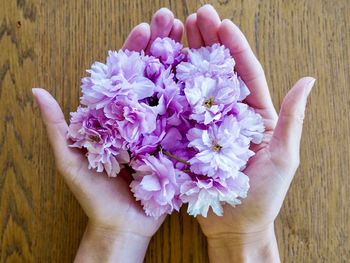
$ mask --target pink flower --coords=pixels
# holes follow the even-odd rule
[[[107,59],[107,64],[96,62],[93,64],[91,70],[87,70],[92,75],[82,79],[82,89],[83,95],[81,98],[81,103],[86,106],[98,109],[103,108],[114,100],[118,96],[127,96],[133,100],[140,100],[153,95],[154,84],[151,80],[144,76],[145,68],[145,63],[143,60],[143,55],[136,52],[121,51],[109,51]]]
[[[118,130],[121,137],[128,143],[137,143],[141,139],[141,135],[149,134],[153,132],[156,128],[156,120],[157,114],[152,111],[151,107],[144,103],[139,103],[136,101],[129,100],[127,97],[119,97],[104,107],[105,116],[110,119],[106,122],[114,127]]]
[[[151,46],[150,50],[150,54],[155,57],[159,59],[164,65],[168,66],[172,66],[177,64],[181,61],[183,60],[184,56],[181,51],[182,51],[182,44],[174,41],[173,39],[169,38],[159,38],[155,39]]]
[[[192,49],[188,50],[187,61],[181,62],[176,68],[176,76],[179,80],[184,82],[189,81],[198,76],[212,77],[231,78],[234,74],[233,70],[235,63],[234,59],[232,58],[228,49],[223,46],[219,44],[215,44],[210,47],[202,47],[198,49]]]
[[[180,207],[182,203],[179,197],[180,192],[179,188],[179,184],[186,179],[187,175],[175,169],[173,163],[169,160],[160,152],[158,158],[150,155],[146,155],[140,160],[132,163],[132,168],[137,172],[133,174],[134,180],[130,183],[131,190],[134,194],[136,200],[140,200],[143,207],[147,215],[157,218],[165,214],[171,214],[174,210],[179,211]]]
[[[71,114],[71,122],[68,133],[68,137],[74,141],[71,147],[83,148],[87,149],[87,157],[89,164],[89,168],[97,169],[97,172],[103,172],[104,169],[109,176],[114,178],[121,170],[120,164],[124,164],[130,161],[128,152],[123,147],[123,141],[121,137],[117,132],[107,125],[105,125],[107,120],[102,111],[79,107],[77,111]]]
[[[155,92],[156,92],[159,99],[158,102],[159,106],[157,107],[162,107],[161,115],[166,113],[168,125],[172,125],[176,126],[184,124],[184,119],[188,119],[188,115],[189,113],[190,107],[186,98],[184,95],[182,90],[178,83],[174,82],[174,75],[170,72],[170,68],[163,72],[163,73],[159,79],[161,79],[161,85],[157,85]]]
[[[149,79],[153,81],[155,83],[157,83],[158,78],[160,77],[165,69],[164,65],[158,59],[151,56],[145,56],[143,60],[144,60],[146,66],[145,69],[145,76]]]
[[[109,51],[106,63],[95,62],[88,71],[90,76],[82,79],[82,89],[81,106],[71,116],[68,137],[74,142],[70,146],[85,149],[89,167],[100,172],[106,171],[109,176],[115,177],[124,165],[131,166],[135,172],[130,186],[136,200],[140,200],[146,214],[156,218],[180,209],[183,202],[188,203],[188,213],[195,216],[199,214],[206,216],[210,206],[217,215],[222,215],[222,203],[236,205],[245,197],[249,188],[249,178],[242,172],[246,166],[248,159],[255,154],[249,149],[251,143],[260,143],[263,137],[264,127],[262,117],[242,101],[250,94],[248,88],[234,70],[235,62],[228,49],[220,44],[184,51],[182,45],[169,38],[157,38],[151,46],[149,55],[145,55],[144,51]]]
[[[249,150],[249,142],[240,139],[240,126],[234,116],[230,115],[225,118],[221,124],[213,124],[209,126],[207,130],[196,128],[190,129],[187,135],[189,142],[188,147],[194,147],[198,152],[189,162],[191,165],[191,171],[197,174],[208,175],[206,176],[217,178],[219,177],[224,178],[231,176],[235,176],[241,168],[243,168],[248,160],[254,153]]]
[[[164,117],[158,117],[156,121],[156,129],[151,133],[144,136],[142,136],[142,138],[139,143],[131,144],[129,148],[134,158],[138,158],[140,156],[153,153],[156,151],[163,139],[166,134],[166,118]]]

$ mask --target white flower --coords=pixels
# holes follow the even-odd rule
[[[231,110],[234,103],[238,98],[240,90],[239,89],[239,83],[228,80],[220,79],[216,79],[205,77],[196,77],[193,81],[187,82],[184,91],[187,99],[192,109],[192,113],[190,116],[190,118],[195,120],[206,125],[214,121],[218,121],[228,113]]]
[[[189,162],[191,165],[191,171],[197,174],[207,175],[207,176],[216,178],[219,177],[223,178],[225,177],[237,175],[238,171],[245,166],[249,158],[255,154],[249,148],[249,140],[242,140],[240,134],[240,128],[239,124],[234,116],[228,115],[220,125],[216,124],[210,125],[206,131],[198,128],[191,128],[187,134],[187,137],[190,142],[187,147],[194,147],[198,152]]]
[[[211,207],[214,213],[219,216],[223,216],[222,202],[227,203],[233,206],[240,204],[241,202],[240,198],[245,198],[249,189],[249,178],[240,171],[239,174],[234,178],[230,177],[224,180],[215,180],[212,178],[202,177],[198,177],[193,180],[187,181],[181,185],[181,190],[180,188],[181,195],[180,197],[183,203],[188,203],[188,208],[187,212],[191,215],[195,216],[200,215],[207,217],[208,210]]]

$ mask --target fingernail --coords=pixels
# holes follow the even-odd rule
[[[37,90],[37,88],[32,88],[32,93],[35,97]]]
[[[143,22],[138,25],[138,26],[143,28],[144,29],[148,29],[149,28],[149,24],[145,22]]]
[[[158,11],[165,12],[171,12],[172,14],[172,12],[169,8],[165,7],[160,8]]]
[[[304,96],[307,97],[308,97],[308,96],[310,93],[316,81],[316,79],[315,78],[311,78],[311,80],[305,85],[304,90]]]
[[[202,7],[207,7],[214,8],[211,4],[206,4]]]

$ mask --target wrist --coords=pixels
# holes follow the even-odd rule
[[[129,232],[102,226],[89,222],[87,226],[76,256],[75,262],[143,262],[144,257],[151,237],[139,235],[137,233]]]
[[[128,230],[126,230],[120,227],[108,226],[101,224],[95,222],[91,220],[89,220],[87,225],[86,230],[94,234],[94,235],[98,235],[101,238],[109,239],[130,238],[136,238],[142,240],[150,240],[152,236],[144,235]]]
[[[259,231],[248,233],[228,233],[207,237],[210,262],[260,262],[262,263],[267,262],[280,262],[276,238],[273,223],[267,227]]]

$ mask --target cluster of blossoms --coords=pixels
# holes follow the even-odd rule
[[[249,186],[249,179],[243,172],[248,160],[254,153],[249,149],[251,143],[258,144],[262,141],[264,128],[261,116],[241,101],[250,93],[245,84],[234,71],[235,62],[226,48],[219,44],[185,51],[182,45],[168,38],[157,38],[151,46],[150,53],[127,51],[109,51],[106,64],[95,62],[88,71],[91,76],[82,79],[82,91],[81,104],[76,112],[72,113],[68,136],[73,142],[71,146],[85,149],[90,168],[100,172],[105,171],[109,177],[116,177],[123,167],[130,166],[134,172],[130,187],[136,199],[140,201],[147,215],[157,218],[162,215],[178,211],[183,203],[188,203],[188,214],[206,216],[210,206],[216,215],[222,215],[222,204],[227,203],[234,206],[240,203],[240,199],[246,197]]]

